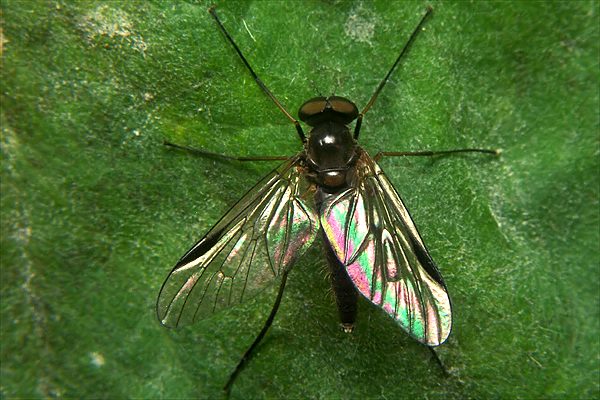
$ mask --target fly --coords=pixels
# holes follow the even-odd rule
[[[446,285],[402,200],[376,161],[385,156],[430,156],[472,152],[497,155],[500,151],[474,148],[439,151],[399,152],[380,152],[373,158],[357,144],[364,115],[369,110],[432,12],[432,7],[428,8],[392,66],[362,111],[350,100],[341,96],[315,97],[305,102],[299,109],[298,118],[311,128],[307,138],[299,121],[293,117],[260,79],[211,7],[209,12],[260,88],[294,125],[304,149],[292,157],[230,157],[166,142],[170,146],[208,156],[244,161],[255,160],[285,160],[239,200],[204,237],[179,260],[164,282],[157,300],[157,315],[161,323],[169,328],[187,325],[225,308],[245,302],[278,280],[279,290],[274,305],[262,329],[239,362],[223,389],[228,394],[234,381],[271,325],[281,302],[288,275],[294,263],[318,237],[323,241],[342,328],[347,332],[352,332],[356,318],[358,297],[362,296],[383,310],[417,341],[431,348],[446,342],[452,328],[452,308]],[[355,120],[354,132],[348,127]]]

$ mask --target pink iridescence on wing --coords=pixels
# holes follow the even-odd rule
[[[415,245],[424,248],[423,242],[402,201],[379,167],[364,152],[357,164],[357,179],[355,185],[331,199],[324,205],[321,217],[321,226],[338,259],[344,264],[351,280],[360,293],[396,320],[399,325],[418,341],[430,346],[435,346],[444,342],[450,333],[451,325],[451,304],[444,284],[433,279],[416,253]]]
[[[355,261],[351,264],[347,266],[347,270],[351,279],[360,292],[366,297],[372,301],[373,301],[373,297],[378,295],[379,300],[381,300],[381,291],[379,286],[374,289],[376,289],[375,293],[372,292],[373,284],[373,269],[375,261],[375,242],[369,239],[367,245],[363,250]]]
[[[332,210],[326,224],[323,228],[327,230],[327,236],[329,239],[338,258],[339,259],[344,260],[345,258],[344,252],[346,243],[345,244],[344,223],[344,210]]]

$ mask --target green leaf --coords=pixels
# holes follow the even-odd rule
[[[230,155],[290,155],[302,150],[293,126],[258,88],[207,12],[208,2],[31,2],[4,0],[1,4],[2,165],[1,186],[1,393],[2,397],[135,398],[215,398],[268,315],[275,293],[270,290],[255,300],[184,329],[169,332],[155,320],[154,303],[161,284],[176,260],[251,186],[276,165],[225,162],[192,156],[161,146],[164,139]],[[315,245],[294,267],[276,322],[233,387],[233,398],[598,398],[599,390],[599,116],[599,2],[433,2],[434,15],[363,121],[361,143],[369,152],[477,147],[503,149],[501,158],[475,155],[429,159],[384,159],[380,163],[404,199],[448,285],[455,309],[454,331],[437,352],[452,376],[444,378],[427,350],[413,341],[385,314],[361,300],[356,331],[350,336],[340,331],[321,249]],[[219,3],[217,10],[230,33],[269,88],[293,114],[304,101],[319,94],[345,96],[364,106],[423,14],[423,2],[256,2]]]

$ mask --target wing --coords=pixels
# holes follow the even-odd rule
[[[444,281],[429,254],[408,212],[398,194],[380,168],[363,149],[356,167],[356,173],[352,187],[333,198],[322,208],[321,223],[329,242],[339,260],[344,264],[351,279],[359,292],[373,303],[382,308],[400,324],[403,329],[420,342],[430,346],[436,346],[446,341],[451,329],[451,304]]]
[[[293,263],[312,243],[319,229],[319,223],[313,200],[314,187],[306,181],[297,156],[287,161],[264,178],[224,215],[220,221],[193,247],[180,259],[163,284],[157,302],[157,315],[162,324],[172,327],[188,324],[222,309],[245,301],[265,288],[290,267]]]

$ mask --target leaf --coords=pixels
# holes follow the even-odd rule
[[[293,154],[301,148],[293,127],[255,84],[207,13],[208,2],[6,2],[2,2],[1,136],[1,373],[3,397],[133,398],[217,397],[239,358],[260,330],[274,300],[274,292],[183,330],[167,331],[156,321],[153,308],[162,281],[178,258],[248,189],[274,166],[268,163],[238,164],[193,157],[162,147],[163,139],[232,155]],[[599,306],[598,108],[599,3],[583,1],[558,3],[433,3],[433,16],[363,122],[361,142],[368,152],[472,147],[503,148],[501,159],[473,156],[426,159],[384,159],[381,166],[401,194],[449,288],[456,316],[452,334],[438,352],[453,376],[443,379],[427,350],[410,339],[383,313],[361,300],[356,331],[350,336],[338,331],[336,310],[324,272],[325,259],[315,246],[295,266],[276,322],[232,390],[235,398],[541,398],[598,398]],[[256,2],[219,3],[218,13],[264,82],[292,113],[311,96],[336,93],[364,106],[424,11],[422,2]]]

